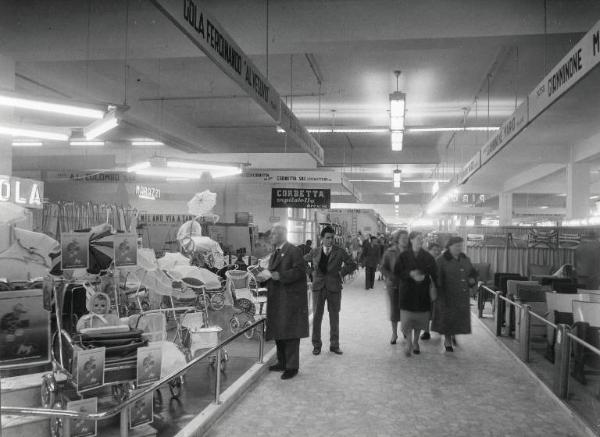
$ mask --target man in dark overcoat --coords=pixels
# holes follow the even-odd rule
[[[375,274],[377,267],[381,259],[381,252],[379,246],[376,242],[376,237],[371,236],[363,242],[362,249],[362,262],[365,267],[365,290],[373,289],[374,286]]]
[[[312,339],[314,355],[319,355],[322,347],[321,332],[321,327],[325,303],[327,303],[330,325],[330,351],[338,355],[342,354],[339,344],[339,315],[341,304],[342,278],[356,269],[356,264],[349,253],[344,249],[333,244],[335,232],[331,226],[325,226],[321,232],[321,247],[312,250],[309,254],[305,256],[305,260],[312,261],[313,269],[312,295],[313,305],[313,328]]]
[[[283,371],[281,379],[290,379],[297,375],[299,367],[299,351],[300,339],[308,337],[309,333],[307,286],[305,263],[300,249],[286,241],[287,229],[277,224],[271,231],[271,242],[274,247],[274,251],[270,258],[268,269],[260,273],[258,280],[267,279],[266,285],[268,290],[267,297],[267,321],[266,340],[274,339],[276,343],[278,362],[268,369],[272,371]]]

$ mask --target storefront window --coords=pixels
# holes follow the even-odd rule
[[[310,239],[314,239],[313,231],[314,229],[314,225],[312,221],[310,212],[306,209],[302,209],[288,208],[287,212],[288,216],[288,241],[293,244],[297,245],[305,243],[306,240]]]

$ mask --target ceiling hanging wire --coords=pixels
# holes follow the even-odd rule
[[[519,61],[519,49],[517,45],[515,48],[515,63],[514,76],[513,80],[514,88],[515,99],[514,104],[515,110],[516,110],[518,103],[518,83]]]
[[[91,0],[88,0],[88,9],[87,24],[86,47],[86,90],[89,91],[89,76],[90,56],[90,41],[91,35],[90,37],[91,19]]]
[[[127,93],[128,71],[129,67],[128,66],[128,42],[129,28],[128,24],[129,22],[129,0],[126,0],[125,23],[125,35],[124,42],[125,46],[124,61],[124,98],[123,105],[127,107]]]
[[[266,0],[266,77],[268,80],[269,76],[269,0]]]
[[[489,128],[490,126],[490,79],[491,75],[488,74],[487,79],[487,127],[486,131],[487,135],[487,139],[489,140],[490,132]]]
[[[544,0],[544,75],[548,72],[547,68],[547,13],[548,5],[547,0]]]

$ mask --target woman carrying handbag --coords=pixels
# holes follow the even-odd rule
[[[398,256],[395,267],[395,276],[398,281],[401,329],[407,340],[405,350],[405,356],[420,353],[419,338],[421,330],[427,329],[431,313],[431,305],[436,296],[435,284],[437,279],[437,272],[435,259],[426,251],[422,248],[423,240],[422,234],[418,232],[411,232],[409,236],[409,248]]]

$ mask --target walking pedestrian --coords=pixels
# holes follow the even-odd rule
[[[375,243],[376,237],[372,236],[364,241],[362,247],[362,262],[365,267],[365,290],[373,289],[374,285],[376,269],[380,261],[381,255],[379,245]]]
[[[441,253],[441,247],[438,243],[434,242],[430,242],[428,245],[427,250],[432,256],[435,260]],[[428,340],[431,338],[430,331],[431,318],[427,325],[427,329],[425,330],[421,336],[422,341],[423,340]]]
[[[405,230],[397,230],[392,235],[391,246],[387,249],[383,256],[381,269],[386,282],[386,289],[388,294],[389,316],[391,322],[392,334],[390,344],[396,344],[398,336],[398,324],[400,320],[399,294],[398,285],[398,281],[394,273],[394,269],[397,258],[408,246],[408,232]]]
[[[276,249],[270,258],[268,268],[259,273],[258,278],[261,282],[266,280],[267,290],[267,319],[266,340],[275,339],[277,351],[277,363],[269,367],[269,371],[283,371],[281,379],[290,379],[297,375],[299,367],[299,350],[300,338],[308,337],[309,333],[307,287],[305,267],[305,262],[300,249],[286,241],[287,229],[279,224],[271,229],[271,242]]]
[[[335,232],[333,228],[326,226],[321,230],[321,247],[314,249],[309,254],[305,256],[305,260],[311,260],[314,267],[312,286],[313,314],[313,330],[312,334],[313,354],[319,355],[322,347],[321,332],[321,327],[325,304],[327,302],[330,326],[330,351],[339,355],[343,353],[339,346],[339,314],[341,305],[342,289],[342,278],[356,269],[356,264],[350,255],[342,248],[333,244]]]
[[[402,331],[406,338],[405,355],[420,354],[419,336],[422,329],[426,329],[431,315],[431,305],[432,301],[430,292],[431,286],[435,284],[437,275],[435,259],[426,251],[422,248],[423,238],[422,233],[413,231],[409,235],[409,248],[399,255],[394,270],[399,286],[399,299],[401,326]]]
[[[453,348],[456,344],[455,334],[471,334],[470,301],[470,289],[477,284],[477,272],[473,267],[470,260],[463,252],[463,239],[459,237],[452,237],[447,241],[446,250],[437,258],[438,282],[438,297],[434,305],[432,325],[432,330],[444,335],[444,347],[447,352],[453,352]]]

